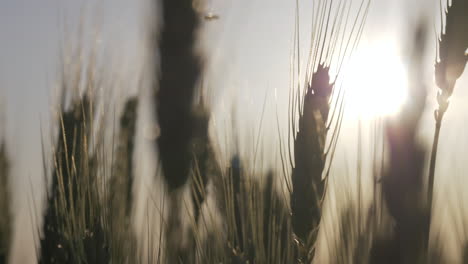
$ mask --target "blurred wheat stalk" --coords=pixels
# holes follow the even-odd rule
[[[0,264],[6,264],[8,259],[11,242],[12,226],[12,216],[10,206],[11,202],[10,193],[11,188],[9,179],[10,175],[10,169],[9,160],[6,148],[5,142],[1,139],[0,146],[0,213]]]
[[[437,53],[435,63],[435,80],[439,89],[437,96],[438,109],[434,110],[435,126],[435,130],[429,170],[429,177],[428,200],[432,209],[435,170],[438,144],[441,126],[444,115],[449,105],[449,99],[453,92],[458,78],[460,77],[464,70],[468,59],[468,55],[467,51],[468,47],[468,1],[464,0],[453,0],[451,5],[446,1],[440,0],[441,16],[441,24],[440,35],[438,38]],[[445,13],[445,28],[443,21]]]
[[[370,263],[427,263],[427,250],[429,235],[429,216],[422,187],[424,162],[424,150],[417,140],[416,135],[420,119],[424,109],[426,97],[426,88],[423,82],[424,78],[422,63],[425,50],[425,25],[423,22],[415,31],[411,51],[412,51],[409,70],[409,101],[403,106],[398,116],[393,119],[389,117],[386,121],[386,133],[389,151],[389,163],[383,176],[381,185],[384,204],[394,224],[391,225],[392,234],[386,238],[378,238],[374,241],[371,251]]]

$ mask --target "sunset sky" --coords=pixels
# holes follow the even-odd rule
[[[65,36],[73,36],[80,21],[97,26],[89,27],[99,31],[99,44],[106,48],[112,58],[111,62],[119,74],[131,75],[143,68],[144,46],[149,12],[147,0],[130,1],[126,0],[1,0],[0,5],[0,113],[6,111],[7,128],[0,127],[0,135],[5,129],[9,152],[13,158],[13,187],[16,233],[13,246],[12,263],[34,263],[31,216],[28,201],[34,196],[37,204],[41,204],[43,191],[41,151],[41,124],[46,133],[55,100],[54,85],[58,78],[61,47]],[[284,119],[290,82],[290,64],[295,16],[295,1],[275,0],[207,0],[207,12],[217,13],[221,18],[207,23],[203,35],[203,47],[208,55],[208,84],[213,94],[210,100],[215,112],[215,119],[222,125],[222,115],[230,114],[234,104],[242,126],[256,125],[260,117],[265,96],[270,103],[266,108],[265,120],[266,141],[275,139],[276,110],[283,111],[280,117]],[[376,118],[376,114],[385,115],[398,110],[399,98],[403,98],[395,87],[404,87],[408,37],[411,33],[412,27],[421,15],[426,15],[430,24],[438,23],[438,0],[373,0],[363,36],[355,59],[364,63],[355,62],[344,79],[344,89],[349,90],[348,108],[343,125],[355,131],[341,136],[336,159],[341,166],[336,171],[345,170],[347,162],[355,164],[354,152],[358,116],[366,122]],[[441,136],[439,169],[452,168],[454,173],[448,177],[456,177],[456,167],[466,163],[466,156],[456,154],[468,149],[468,142],[464,130],[468,121],[468,113],[465,102],[468,96],[468,77],[466,72],[458,83],[448,111],[445,117]],[[435,107],[435,96],[436,88],[432,81],[433,65],[435,50],[435,35],[431,26],[428,38],[427,71],[428,102],[426,114],[422,121],[422,139],[429,145],[434,125],[432,112]],[[307,49],[311,17],[311,1],[299,0],[302,46],[305,55]],[[132,87],[118,93],[124,95],[135,93],[137,89]],[[373,76],[367,81],[360,82],[359,74]],[[85,34],[83,41],[93,41],[92,34]],[[366,110],[358,107],[375,108]],[[457,145],[450,144],[456,139]]]

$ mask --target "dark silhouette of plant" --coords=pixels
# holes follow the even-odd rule
[[[425,31],[421,25],[416,32],[413,47],[411,62],[409,86],[409,100],[403,107],[396,119],[388,119],[386,123],[386,132],[389,151],[389,164],[381,184],[384,200],[389,213],[394,222],[392,236],[375,241],[371,253],[371,263],[427,263],[427,250],[429,235],[429,216],[423,189],[424,150],[415,138],[420,118],[424,109],[426,97],[426,86],[421,82],[423,76],[421,67],[425,44]]]
[[[192,0],[162,0],[162,26],[158,37],[159,63],[155,61],[155,68],[159,70],[156,75],[159,79],[156,86],[155,100],[156,104],[156,114],[160,130],[160,134],[157,143],[164,178],[170,191],[180,187],[187,181],[192,164],[191,143],[194,136],[193,131],[195,120],[192,110],[196,85],[202,71],[200,58],[196,55],[194,50],[196,38],[196,31],[200,22],[199,16],[192,6]]]
[[[447,10],[443,9],[446,16],[445,30],[444,31],[443,16],[441,16],[441,31],[438,40],[438,57],[435,62],[435,80],[439,90],[437,95],[438,109],[434,111],[435,125],[435,130],[429,170],[429,181],[428,194],[429,208],[432,209],[435,170],[437,151],[440,131],[443,118],[449,104],[449,99],[453,92],[457,80],[463,72],[468,59],[468,55],[466,51],[468,48],[468,21],[468,1],[464,0],[453,0],[451,5],[447,2]]]
[[[209,130],[210,112],[205,103],[202,96],[199,102],[195,107],[193,111],[194,118],[193,137],[191,150],[193,155],[192,178],[192,199],[194,207],[194,218],[197,224],[199,221],[200,211],[203,204],[207,197],[207,186],[212,176],[221,177],[221,171],[211,142],[209,136]]]
[[[159,60],[153,60],[158,80],[155,84],[155,90],[156,115],[160,130],[160,134],[156,143],[161,164],[163,176],[169,190],[171,209],[168,217],[166,229],[166,249],[167,261],[172,262],[180,261],[187,262],[189,258],[188,245],[182,245],[177,234],[181,221],[180,217],[181,203],[178,193],[189,177],[194,165],[193,148],[195,133],[203,134],[207,127],[208,119],[196,117],[193,111],[194,96],[199,79],[202,73],[202,64],[201,57],[195,53],[196,35],[201,19],[195,8],[192,0],[163,0],[161,4],[162,25],[155,41],[155,51],[158,50]],[[203,199],[195,192],[194,199]],[[203,169],[206,164],[198,164]],[[199,210],[197,206],[196,214]]]
[[[225,262],[232,263],[290,263],[293,259],[293,249],[291,224],[288,209],[284,199],[276,189],[274,177],[272,171],[264,175],[248,175],[239,158],[236,154],[231,160],[231,164],[226,176],[221,179],[222,186],[218,186],[218,200],[227,229],[227,241],[225,255]]]
[[[329,106],[329,98],[334,84],[330,84],[330,79],[328,73],[329,68],[321,66],[320,64],[304,97],[303,111],[299,118],[299,129],[295,137],[294,146],[294,154],[295,160],[292,172],[292,181],[293,191],[291,195],[292,224],[300,245],[300,250],[306,251],[298,253],[302,256],[308,256],[304,261],[312,259],[314,253],[308,252],[312,247],[313,243],[316,239],[318,232],[317,228],[320,223],[322,198],[324,194],[325,182],[322,178],[322,174],[325,164],[325,154],[326,124],[328,116]]]
[[[11,230],[12,218],[10,206],[11,201],[10,190],[10,183],[9,179],[10,175],[10,169],[9,160],[6,148],[6,143],[2,140],[0,143],[0,213],[1,211],[0,218],[0,264],[6,264],[8,260],[9,252],[11,241]]]
[[[103,209],[100,201],[99,188],[101,187],[97,178],[97,159],[89,153],[93,120],[92,104],[86,95],[80,99],[74,99],[69,110],[60,112],[59,132],[54,152],[54,167],[52,171],[52,184],[50,192],[47,192],[47,207],[43,225],[43,235],[40,242],[41,250],[39,263],[109,263],[109,258],[107,241],[105,235],[106,228],[102,223]]]
[[[134,179],[133,152],[134,154],[138,99],[135,97],[131,97],[126,102],[120,118],[120,123],[115,160],[113,163],[113,170],[109,185],[109,214],[108,218],[110,229],[109,235],[110,249],[113,261],[120,263],[133,263],[136,259],[136,238],[131,224],[133,203],[133,196],[132,191]]]
[[[343,112],[342,95],[340,91],[334,92],[335,82],[339,75],[343,63],[352,52],[359,41],[369,6],[370,1],[361,1],[357,10],[351,17],[352,2],[334,4],[333,1],[316,3],[318,8],[313,10],[315,19],[313,25],[314,31],[311,38],[311,47],[307,59],[306,71],[303,82],[293,80],[294,87],[290,97],[290,112],[291,130],[294,146],[292,158],[290,150],[291,181],[292,185],[290,198],[292,217],[292,225],[295,237],[297,258],[299,262],[307,263],[311,262],[315,255],[315,243],[318,235],[322,212],[322,207],[327,181],[325,168],[327,160],[330,165],[339,133]],[[297,45],[296,52],[297,72],[300,64],[298,15],[296,15],[295,45]],[[336,75],[331,78],[330,73],[330,66],[336,67]],[[327,137],[329,130],[332,136],[327,146]],[[331,118],[329,119],[330,107],[332,107]],[[297,78],[301,78],[300,71]]]

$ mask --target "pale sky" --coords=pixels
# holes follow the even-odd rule
[[[130,74],[141,67],[141,48],[145,29],[145,18],[148,14],[146,0],[131,1],[119,0],[0,0],[0,111],[6,111],[8,147],[13,159],[13,190],[16,235],[14,239],[12,263],[34,263],[32,233],[28,205],[28,197],[36,197],[37,202],[43,192],[40,140],[40,124],[47,126],[51,109],[50,103],[54,101],[52,87],[57,79],[57,68],[63,31],[71,35],[82,17],[90,24],[99,24],[103,46],[110,48],[113,59],[122,67],[117,71]],[[220,15],[220,19],[206,25],[204,41],[209,49],[210,87],[215,95],[211,100],[215,110],[215,117],[221,124],[223,115],[230,112],[235,97],[241,125],[255,124],[259,119],[265,95],[270,102],[276,101],[280,109],[286,105],[289,85],[290,57],[294,27],[295,1],[275,0],[208,0],[208,10]],[[373,0],[361,45],[364,50],[372,45],[386,43],[395,46],[395,51],[384,58],[399,56],[404,60],[405,38],[409,33],[411,22],[426,11],[431,24],[435,14],[436,0]],[[468,117],[465,101],[468,91],[462,89],[468,82],[467,72],[456,89],[442,129],[438,171],[454,170],[448,177],[456,177],[454,168],[462,169],[467,160],[464,151],[468,146],[464,130]],[[351,154],[356,144],[356,117],[348,117],[343,125],[351,131],[342,135],[335,159],[355,164],[355,156]],[[435,86],[430,85],[428,110],[422,124],[424,140],[432,137],[433,125],[432,112],[434,108]],[[300,14],[303,39],[307,41],[311,12],[310,1],[300,0]],[[275,103],[267,104],[265,118],[265,131],[275,131]],[[431,75],[434,44],[434,35],[429,47],[427,72]],[[266,134],[266,138],[274,141],[275,135]],[[393,72],[386,72],[387,78],[393,78]],[[344,165],[336,171],[344,170]],[[121,94],[134,92],[125,91]]]

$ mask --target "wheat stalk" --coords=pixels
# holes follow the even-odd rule
[[[424,163],[424,150],[416,139],[418,124],[424,109],[426,97],[426,87],[419,81],[423,79],[422,68],[422,58],[424,57],[425,37],[424,23],[417,28],[412,47],[409,87],[409,98],[413,99],[405,104],[396,118],[388,118],[386,124],[386,133],[389,150],[389,164],[382,181],[382,189],[386,207],[395,224],[393,228],[394,234],[390,239],[374,241],[370,263],[426,263],[427,257],[427,248],[429,236],[429,215],[425,207],[422,187]]]
[[[95,172],[88,151],[88,141],[90,137],[90,105],[88,99],[85,97],[75,101],[70,109],[60,114],[59,134],[55,149],[54,160],[55,166],[52,176],[52,189],[48,196],[48,205],[44,221],[43,230],[44,234],[41,240],[41,248],[40,263],[54,263],[67,262],[76,259],[91,261],[103,256],[96,256],[105,244],[102,240],[103,230],[99,223],[97,208],[99,199],[96,193]],[[99,239],[100,246],[93,247],[92,242]]]
[[[356,13],[351,16],[352,1],[314,1],[313,27],[311,37],[311,47],[307,59],[305,78],[304,83],[297,81],[293,77],[293,87],[290,97],[290,117],[291,131],[293,135],[294,157],[291,157],[291,146],[289,159],[292,170],[291,174],[292,186],[290,202],[292,214],[292,224],[297,245],[298,261],[303,262],[310,262],[315,255],[314,246],[318,233],[323,199],[326,188],[326,178],[322,177],[325,170],[328,155],[331,154],[327,162],[331,163],[338,136],[343,113],[343,95],[340,91],[334,94],[334,86],[343,64],[355,48],[360,38],[369,7],[371,1],[361,1]],[[299,15],[296,13],[295,46],[296,51],[293,60],[293,70],[297,67],[297,78],[300,78],[299,19]],[[336,69],[336,75],[332,76],[330,72],[330,65],[334,65]],[[332,136],[327,147],[327,134],[331,128]],[[330,105],[333,109],[330,117]]]
[[[66,263],[71,262],[82,263],[106,263],[110,261],[108,238],[109,226],[106,216],[104,187],[106,172],[106,151],[103,140],[106,135],[103,129],[106,123],[104,118],[98,118],[95,111],[96,104],[94,100],[97,87],[101,87],[104,74],[96,79],[94,52],[89,55],[88,65],[83,64],[80,51],[70,64],[64,64],[61,73],[62,104],[59,109],[57,122],[58,134],[54,140],[51,175],[47,175],[47,168],[44,166],[44,175],[51,177],[51,186],[46,186],[46,211],[44,217],[40,247],[39,263]],[[93,126],[99,124],[98,130]]]
[[[10,201],[11,203],[9,176],[10,178],[10,168],[8,156],[6,149],[6,143],[2,140],[0,144],[0,210],[2,213],[0,216],[0,263],[7,263],[8,259],[9,251],[11,240],[12,217],[10,209]]]
[[[170,239],[177,239],[177,227],[173,225],[181,221],[178,210],[181,206],[177,193],[179,193],[182,186],[186,183],[193,165],[192,143],[194,138],[194,126],[197,121],[193,113],[193,101],[197,83],[202,72],[201,58],[195,52],[196,35],[200,22],[200,15],[194,8],[192,0],[163,0],[161,4],[162,26],[155,42],[159,53],[159,63],[154,59],[154,65],[157,70],[156,75],[159,80],[155,82],[155,90],[156,115],[160,130],[160,134],[157,140],[158,153],[161,163],[163,176],[169,190],[169,194],[173,209],[169,212],[166,238],[168,247],[167,262],[184,261],[187,257],[187,250]]]
[[[200,95],[200,100],[193,109],[194,124],[193,131],[193,139],[191,145],[191,150],[193,157],[192,174],[192,199],[194,207],[194,218],[197,224],[199,221],[200,209],[207,197],[207,186],[211,177],[221,177],[221,170],[217,160],[213,145],[209,136],[209,130],[210,112],[203,98],[203,95]]]
[[[437,96],[438,109],[434,111],[435,125],[435,130],[431,155],[429,174],[428,201],[432,208],[434,179],[437,151],[440,132],[443,117],[449,105],[449,99],[453,92],[457,80],[463,72],[468,59],[468,55],[466,51],[468,47],[468,19],[468,1],[464,0],[453,0],[451,5],[447,2],[447,10],[444,12],[446,17],[445,32],[443,28],[443,20],[441,23],[441,34],[438,40],[438,58],[435,63],[435,80],[439,90]],[[441,2],[441,10],[442,8],[442,0]]]
[[[113,169],[109,185],[109,202],[110,248],[112,259],[121,263],[130,263],[135,260],[136,246],[136,238],[132,232],[131,217],[133,201],[133,196],[132,192],[134,179],[133,158],[137,116],[138,100],[136,97],[131,97],[126,102],[120,118],[120,128],[117,145],[115,161],[113,161]]]
[[[220,208],[226,223],[227,239],[224,252],[224,262],[233,263],[290,263],[294,262],[291,224],[288,209],[284,198],[277,192],[274,180],[274,175],[271,171],[265,175],[248,175],[248,169],[244,168],[238,156],[233,156],[226,176],[220,179],[218,191],[218,199]]]
[[[201,72],[201,64],[199,56],[195,54],[194,49],[196,37],[196,30],[200,22],[200,18],[192,6],[192,0],[163,0],[162,5],[163,24],[159,34],[158,43],[160,62],[155,64],[159,71],[156,75],[159,79],[155,94],[156,114],[160,130],[160,135],[157,142],[164,177],[170,191],[180,187],[188,180],[192,157],[190,150],[190,145],[193,138],[193,132],[194,118],[192,112],[195,88]]]

